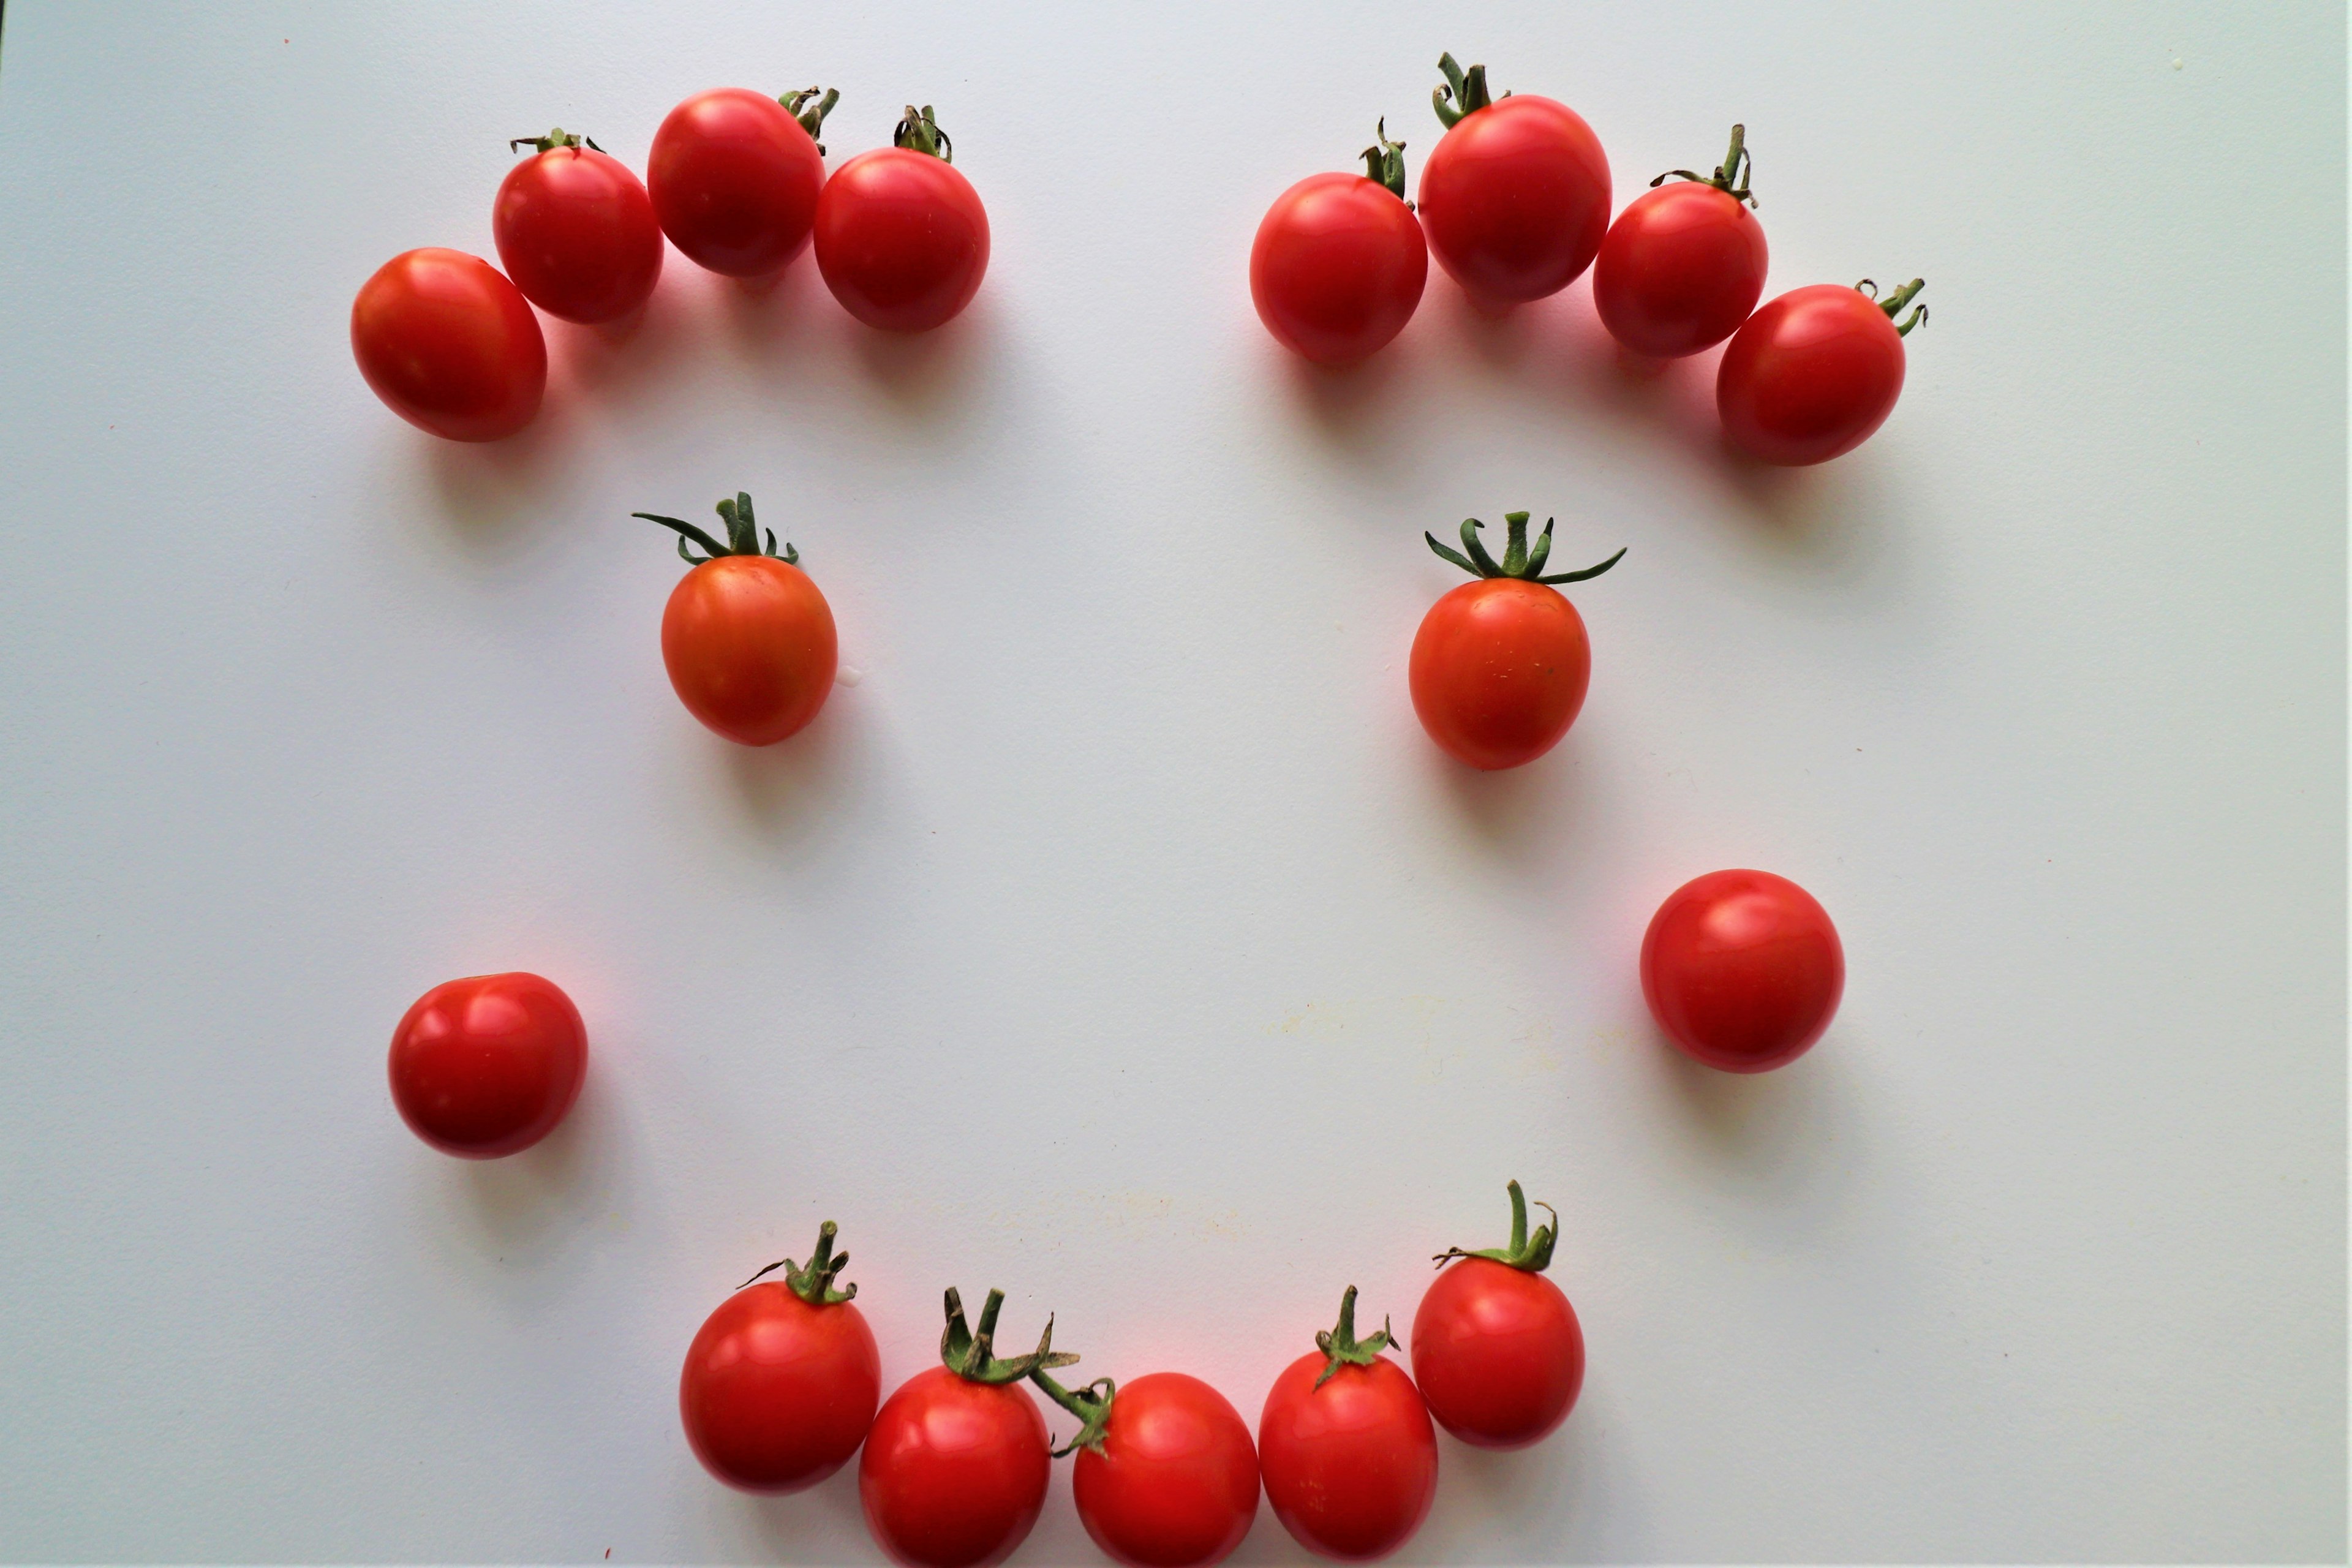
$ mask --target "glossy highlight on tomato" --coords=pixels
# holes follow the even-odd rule
[[[1433,93],[1437,114],[1448,130],[1426,160],[1418,189],[1420,218],[1440,266],[1471,296],[1492,306],[1523,303],[1558,292],[1591,265],[1609,226],[1612,185],[1605,152],[1589,125],[1570,109],[1554,100],[1527,93],[1491,99],[1483,64],[1464,72],[1448,53],[1438,63],[1447,81]]]
[[[1828,1028],[1842,995],[1845,972],[1842,944],[1827,912],[1802,887],[1769,872],[1731,868],[1694,879],[1667,897],[1654,917],[1643,938],[1640,963],[1643,994],[1654,1017],[1675,1045],[1701,1063],[1727,1071],[1751,1074],[1780,1067],[1806,1052]]]
[[[688,258],[706,269],[738,278],[762,278],[782,269],[807,246],[825,175],[823,147],[814,140],[839,94],[810,88],[780,100],[747,89],[721,88],[696,94],[674,107],[654,137],[647,163],[647,188],[663,233]]]
[[[1530,548],[1527,537],[1529,512],[1507,513],[1508,542],[1503,562],[1495,562],[1477,536],[1484,523],[1470,518],[1462,525],[1463,552],[1456,552],[1424,535],[1433,552],[1481,579],[1452,589],[1431,607],[1416,633],[1409,660],[1409,680],[1414,710],[1428,735],[1451,756],[1476,769],[1494,770],[1522,765],[1545,754],[1566,734],[1582,707],[1590,679],[1590,642],[1580,614],[1549,584],[1587,580],[1612,568],[1624,550],[1590,569],[1542,576],[1551,545],[1551,520]]]
[[[1006,1559],[1026,1538],[1041,1513],[1050,1474],[1050,1446],[1044,1417],[1021,1382],[1033,1372],[1072,1363],[1076,1357],[1051,1352],[1051,1320],[1035,1352],[1009,1360],[993,1355],[992,1340],[1003,1293],[992,1290],[975,1331],[967,1330],[958,1291],[946,1292],[948,1325],[941,1345],[942,1364],[919,1373],[892,1394],[874,1420],[859,1463],[859,1498],[869,1532],[878,1546],[903,1568],[987,1568]]]
[[[584,1079],[587,1053],[586,1031],[577,1008],[560,988],[540,975],[517,972],[461,978],[435,986],[412,1005],[394,1029],[387,1062],[393,1101],[404,1121],[425,1142],[444,1152],[467,1159],[499,1158],[530,1147],[552,1131],[575,1101]]]
[[[1224,1559],[1242,1542],[1255,1517],[1261,1483],[1255,1450],[1239,1414],[1213,1386],[1183,1373],[1157,1372],[1121,1384],[1103,1378],[1079,1391],[1064,1388],[1041,1369],[1030,1376],[1049,1397],[1080,1419],[1082,1427],[1062,1452],[1076,1452],[1072,1489],[1081,1521],[1097,1548],[1129,1568],[1203,1568]]]
[[[1351,1285],[1343,1296],[1338,1327],[1317,1335],[1318,1350],[1296,1360],[1276,1378],[1263,1409],[1257,1439],[1266,1498],[1286,1529],[1309,1551],[1343,1561],[1370,1561],[1394,1552],[1418,1531],[1433,1500],[1439,1467],[1434,1430],[1421,1394],[1402,1369],[1381,1353],[1391,1338],[1386,1327],[1358,1342],[1354,1333],[1355,1289]]]
[[[1278,342],[1312,362],[1335,366],[1359,363],[1393,340],[1412,318],[1424,289],[1428,267],[1427,246],[1420,224],[1403,199],[1402,143],[1388,142],[1381,123],[1378,145],[1365,152],[1370,176],[1332,171],[1308,176],[1286,190],[1265,213],[1253,243],[1250,268],[1251,292],[1259,318]]]
[[[1925,286],[1916,279],[1883,301],[1874,299],[1874,286],[1866,279],[1855,288],[1814,284],[1782,294],[1756,311],[1733,337],[1717,371],[1717,408],[1727,437],[1737,448],[1762,461],[1779,466],[1803,466],[1827,461],[1853,450],[1875,432],[1892,412],[1904,384],[1906,364],[1903,337],[1927,316],[1924,304],[1898,326],[1893,319]]]
[[[1631,203],[1610,227],[1594,265],[1593,298],[1597,311],[1612,336],[1632,353],[1660,359],[1693,354],[1729,337],[1748,318],[1761,294],[1769,260],[1765,237],[1751,211],[1744,125],[1734,125],[1726,161],[1709,178],[1679,169],[1651,182],[1655,188]]]
[[[1546,1436],[1563,1422],[1576,1403],[1584,1374],[1585,1345],[1579,1320],[1564,1293],[1544,1275],[1556,1244],[1557,1218],[1529,1233],[1524,1192],[1515,1180],[1508,1184],[1513,1214],[1511,1239],[1506,1247],[1471,1252],[1453,1247],[1437,1258],[1441,1271],[1416,1311],[1410,1341],[1413,1373],[1433,1418],[1453,1436],[1475,1447],[1495,1449],[1524,1448]]]
[[[817,205],[814,229],[817,262],[827,286],[846,310],[871,327],[905,333],[933,330],[960,314],[975,296],[987,269],[991,234],[984,207],[971,184],[951,163],[952,147],[929,107],[908,107],[895,133],[895,146],[866,152],[850,160],[827,181]]]
[[[534,155],[511,169],[500,184],[493,207],[493,232],[502,264],[518,289],[537,307],[571,322],[591,324],[619,319],[645,303],[660,277],[664,239],[645,187],[626,167],[589,141],[556,129],[544,137],[515,140],[512,147],[534,146]]]
[[[539,410],[546,384],[547,359],[543,334],[529,303],[512,283],[479,258],[438,247],[409,250],[387,262],[364,283],[354,300],[349,327],[354,357],[369,386],[390,409],[428,433],[455,441],[485,442],[509,437],[529,425]]]
[[[716,504],[729,535],[724,542],[691,523],[657,514],[633,513],[679,533],[679,553],[694,567],[672,592],[664,613],[660,636],[665,665],[680,701],[707,727],[740,745],[763,746],[787,739],[813,721],[828,698],[838,668],[837,636],[831,611],[822,594],[798,565],[798,553],[788,542],[779,558],[772,531],[762,545],[749,495],[741,492]],[[691,554],[688,542],[702,546],[704,556]]]
[[[711,1313],[691,1342],[680,1376],[679,1403],[684,1431],[697,1458],[716,1479],[744,1490],[767,1493],[798,1492],[833,1474],[858,1449],[873,1421],[879,1397],[879,1356],[874,1334],[853,1302],[856,1287],[835,1288],[835,1279],[849,1257],[832,1251],[838,1227],[830,1219],[822,1225],[816,1249],[804,1267],[787,1259],[761,1270]],[[782,1270],[783,1279],[764,1281],[762,1276]]]

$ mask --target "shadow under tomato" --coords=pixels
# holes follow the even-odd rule
[[[562,1122],[537,1145],[501,1159],[479,1162],[447,1160],[442,1181],[462,1189],[462,1203],[436,1205],[446,1212],[469,1214],[475,1223],[469,1238],[462,1226],[443,1227],[442,1237],[457,1242],[520,1297],[535,1301],[562,1292],[577,1271],[552,1268],[563,1259],[588,1255],[598,1221],[626,1206],[626,1137],[609,1079],[596,1059],[604,1042],[592,1040],[589,1071],[579,1099]]]
[[[451,442],[419,432],[410,432],[431,478],[439,517],[451,537],[470,552],[490,556],[518,552],[561,513],[557,499],[567,484],[578,442],[579,416],[553,384],[534,422],[516,435],[492,443]]]
[[[1414,736],[1435,787],[1447,797],[1469,840],[1501,865],[1523,871],[1532,879],[1554,879],[1564,873],[1558,860],[1559,846],[1582,846],[1581,826],[1591,815],[1591,775],[1579,730],[1575,729],[1545,756],[1516,768],[1485,771],[1456,762],[1418,733]]]
[[[1591,1553],[1606,1551],[1605,1560],[1626,1560],[1626,1523],[1632,1513],[1621,1487],[1610,1485],[1612,1447],[1599,1437],[1590,1386],[1561,1428],[1530,1448],[1511,1453],[1480,1449],[1440,1432],[1442,1485],[1429,1519],[1415,1544],[1430,1560],[1537,1563],[1587,1560]],[[1597,1542],[1580,1550],[1579,1524],[1605,1521],[1610,1532],[1605,1548]]]
[[[798,733],[769,746],[743,746],[706,732],[705,744],[713,751],[741,817],[771,848],[789,848],[807,843],[830,826],[838,829],[868,716],[857,709],[854,690],[836,685],[818,716]]]
[[[866,1536],[857,1483],[859,1456],[854,1455],[839,1470],[814,1487],[800,1493],[771,1497],[739,1494],[738,1506],[750,1522],[750,1533],[767,1543],[776,1562],[796,1563],[860,1563],[874,1561],[877,1553]]]

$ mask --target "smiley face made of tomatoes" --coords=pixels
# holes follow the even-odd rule
[[[1478,537],[1484,523],[1474,517],[1462,524],[1463,551],[1457,552],[1423,535],[1433,552],[1479,578],[1448,592],[1427,612],[1414,638],[1408,668],[1414,710],[1432,739],[1450,755],[1477,769],[1495,770],[1522,765],[1545,754],[1565,735],[1583,704],[1590,678],[1590,641],[1580,613],[1551,585],[1594,578],[1613,567],[1626,551],[1583,570],[1543,576],[1551,544],[1552,520],[1530,546],[1527,537],[1529,512],[1507,513],[1507,542],[1503,561],[1496,563]]]
[[[716,503],[729,535],[724,543],[696,525],[659,514],[632,513],[678,532],[678,552],[694,569],[673,589],[662,620],[663,662],[682,703],[710,730],[740,744],[762,747],[786,739],[807,725],[823,707],[835,678],[839,653],[834,619],[824,597],[798,565],[799,556],[788,541],[779,557],[772,531],[761,541],[748,492]],[[707,552],[698,557],[688,549],[690,541]]]

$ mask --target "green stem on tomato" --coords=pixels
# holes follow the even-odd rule
[[[1530,1273],[1541,1272],[1549,1266],[1557,1238],[1558,1215],[1548,1203],[1537,1202],[1551,1217],[1551,1224],[1537,1226],[1530,1237],[1528,1226],[1528,1203],[1520,1184],[1515,1178],[1507,1184],[1513,1213],[1510,1237],[1507,1247],[1470,1251],[1453,1247],[1433,1258],[1439,1269],[1457,1258],[1488,1258]]]
[[[895,146],[910,149],[937,157],[952,164],[952,147],[950,138],[937,123],[932,105],[924,105],[919,109],[908,104],[901,120],[894,129],[893,141]]]
[[[1359,1342],[1355,1334],[1354,1315],[1359,1289],[1352,1284],[1345,1289],[1336,1328],[1317,1332],[1316,1344],[1328,1360],[1312,1387],[1318,1388],[1345,1365],[1369,1366],[1379,1358],[1380,1353],[1393,1342],[1392,1328],[1385,1315],[1382,1328]]]
[[[782,95],[778,100],[814,140],[820,136],[824,121],[839,100],[838,89],[812,88]],[[809,100],[820,96],[822,100],[812,107],[803,108]],[[821,141],[816,141],[816,149],[822,156],[825,150]]]
[[[1067,1443],[1050,1451],[1053,1458],[1061,1458],[1083,1447],[1103,1452],[1105,1435],[1116,1394],[1116,1382],[1106,1376],[1074,1391],[1062,1385],[1041,1367],[1031,1372],[1029,1377],[1052,1401],[1081,1421],[1080,1430]]]
[[[1504,562],[1496,563],[1479,537],[1484,522],[1475,518],[1465,519],[1460,531],[1465,551],[1456,551],[1437,542],[1431,532],[1423,535],[1433,553],[1475,576],[1486,578],[1509,577],[1549,584],[1589,580],[1609,571],[1627,552],[1624,548],[1595,565],[1579,571],[1542,576],[1551,546],[1555,519],[1548,519],[1544,529],[1530,547],[1526,536],[1530,512],[1507,512],[1507,542]]]
[[[1433,104],[1443,125],[1449,131],[1469,114],[1492,103],[1484,64],[1474,65],[1465,72],[1448,52],[1443,53],[1437,65],[1446,82],[1433,90]]]
[[[853,1283],[836,1290],[834,1280],[849,1261],[847,1253],[834,1254],[833,1244],[839,1231],[836,1223],[829,1219],[822,1222],[817,1245],[805,1266],[797,1265],[788,1258],[765,1267],[742,1283],[745,1287],[780,1269],[785,1272],[784,1285],[805,1301],[819,1306],[846,1303],[855,1298],[857,1287]]]
[[[797,550],[787,541],[780,555],[774,532],[768,530],[763,549],[754,520],[751,499],[745,491],[735,496],[719,500],[715,510],[726,526],[729,540],[724,544],[701,528],[678,519],[658,514],[635,512],[630,515],[667,527],[680,535],[677,544],[678,554],[691,565],[701,565],[715,558],[730,554],[766,555],[782,560],[789,564],[799,564]],[[707,552],[698,558],[688,551],[688,541],[699,545]]]
[[[967,1327],[959,1291],[950,1286],[945,1292],[946,1328],[940,1340],[940,1362],[951,1371],[971,1382],[998,1385],[1020,1381],[1041,1370],[1077,1363],[1078,1355],[1051,1350],[1053,1321],[1050,1315],[1035,1352],[1027,1355],[1007,1359],[995,1356],[992,1346],[997,1318],[1004,1299],[1003,1290],[992,1289],[986,1298],[976,1331]]]
[[[1759,205],[1748,188],[1748,175],[1752,169],[1752,155],[1745,149],[1745,124],[1734,123],[1726,159],[1708,177],[1688,170],[1675,169],[1654,178],[1649,183],[1652,189],[1673,178],[1707,184],[1754,208]]]
[[[1402,154],[1406,142],[1391,141],[1385,136],[1385,123],[1383,116],[1378,123],[1375,146],[1368,147],[1360,155],[1366,163],[1368,176],[1402,201],[1405,194],[1405,169]]]

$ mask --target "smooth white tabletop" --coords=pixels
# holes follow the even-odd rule
[[[87,5],[15,0],[0,77],[0,1555],[16,1558],[872,1561],[849,1471],[803,1498],[751,1501],[705,1479],[681,1440],[673,1390],[687,1340],[737,1280],[839,1219],[891,1384],[931,1361],[941,1287],[1006,1288],[1010,1338],[1056,1319],[1088,1376],[1193,1370],[1248,1416],[1352,1283],[1403,1328],[1443,1246],[1499,1241],[1509,1176],[1562,1212],[1559,1264],[1591,1345],[1584,1399],[1560,1436],[1517,1457],[1445,1447],[1437,1510],[1402,1561],[2329,1558],[2346,1552],[2345,29],[2330,6],[887,5]],[[1307,373],[1259,329],[1244,285],[1253,227],[1289,182],[1351,161],[1383,113],[1419,171],[1440,49],[1577,106],[1608,146],[1622,201],[1748,125],[1772,284],[1928,279],[1901,407],[1864,450],[1819,470],[1759,471],[1719,446],[1708,357],[1654,374],[1621,362],[1586,287],[1494,321],[1436,274],[1406,335],[1355,374]],[[884,141],[902,102],[933,102],[992,218],[994,260],[968,316],[914,342],[857,327],[803,262],[763,293],[669,263],[634,331],[548,327],[553,376],[539,424],[488,449],[436,443],[379,406],[349,359],[348,302],[374,266],[420,244],[485,252],[509,139],[563,124],[639,166],[661,114],[694,89],[837,85],[834,160]],[[1518,507],[1560,517],[1559,559],[1627,558],[1576,594],[1596,647],[1585,715],[1540,764],[1477,777],[1438,756],[1409,710],[1402,659],[1421,611],[1455,579],[1419,535]],[[668,690],[656,626],[680,563],[635,509],[699,516],[738,488],[803,552],[861,676],[802,738],[754,754],[703,732]],[[1851,964],[1843,1013],[1811,1056],[1756,1081],[1684,1065],[1646,1020],[1634,961],[1648,912],[1685,877],[1732,864],[1792,876],[1832,911]],[[592,1081],[572,1121],[536,1152],[482,1167],[434,1155],[396,1121],[383,1080],[391,1025],[441,978],[520,966],[557,978],[591,1022]],[[1024,1563],[1092,1562],[1061,1468]],[[1268,1510],[1236,1562],[1303,1560]]]

